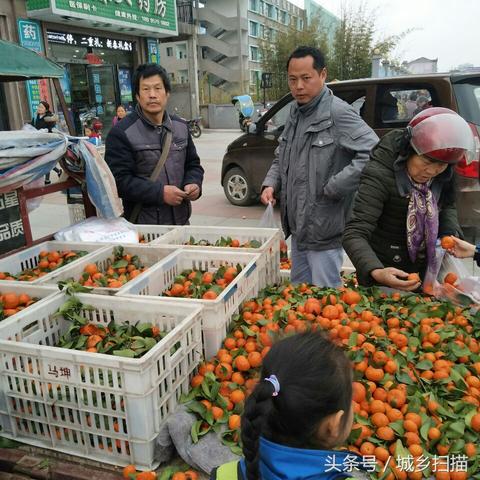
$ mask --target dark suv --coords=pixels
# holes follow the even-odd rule
[[[404,128],[410,119],[420,110],[429,106],[442,106],[457,111],[469,124],[475,136],[477,150],[475,160],[468,165],[463,160],[457,167],[459,192],[457,202],[459,220],[469,238],[475,237],[475,230],[480,233],[480,175],[479,171],[480,145],[480,73],[437,74],[365,79],[335,82],[327,84],[335,95],[354,106],[362,117],[376,132],[380,137],[393,128]],[[221,181],[227,198],[232,204],[246,206],[258,201],[262,183],[274,157],[277,140],[284,127],[293,100],[291,94],[287,94],[255,123],[251,125],[249,133],[242,135],[230,144],[223,159]]]

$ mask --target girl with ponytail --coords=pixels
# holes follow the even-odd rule
[[[211,480],[253,480],[316,479],[329,480],[350,478],[341,467],[348,455],[350,461],[356,454],[346,451],[331,451],[344,443],[349,435],[353,421],[352,400],[352,370],[350,362],[342,350],[318,332],[308,332],[288,337],[274,344],[264,359],[260,382],[246,401],[241,423],[241,433],[244,457],[241,461],[223,465],[212,472]],[[357,457],[357,464],[361,465],[361,458]],[[334,463],[336,468],[331,468]]]

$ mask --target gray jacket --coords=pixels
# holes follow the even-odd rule
[[[275,153],[275,158],[263,183],[263,187],[273,187],[277,198],[280,200],[282,224],[286,236],[295,235],[299,250],[324,250],[341,247],[341,241],[346,219],[354,193],[358,187],[360,175],[369,158],[370,151],[378,141],[377,135],[348,104],[334,95],[330,89],[325,86],[319,96],[312,100],[309,104],[300,106],[295,102],[291,110],[291,115],[279,139],[279,145]]]
[[[197,184],[201,189],[204,173],[186,122],[176,116],[165,113],[163,124],[159,126],[154,125],[146,119],[139,107],[111,129],[106,141],[105,159],[115,178],[119,195],[123,201],[126,219],[130,219],[132,211],[137,203],[142,203],[142,209],[136,222],[140,224],[166,224],[183,225],[188,223],[191,213],[191,204],[189,200],[185,200],[178,206],[173,207],[163,202],[163,190],[165,185],[174,185],[181,189],[188,184]],[[167,159],[156,182],[152,182],[149,178],[158,162],[161,154],[166,130],[172,131],[172,141]]]

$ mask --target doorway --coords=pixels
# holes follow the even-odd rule
[[[88,80],[91,105],[95,106],[97,116],[103,124],[103,136],[105,137],[112,126],[113,117],[115,116],[117,99],[118,98],[117,89],[116,73],[113,65],[87,65],[87,76]]]
[[[4,87],[1,83],[0,85],[0,131],[5,131],[10,130],[10,128],[8,116],[8,110],[7,108]]]

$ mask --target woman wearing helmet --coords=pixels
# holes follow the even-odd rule
[[[343,245],[348,255],[356,268],[359,283],[366,286],[378,284],[401,290],[416,290],[421,283],[415,278],[408,279],[409,273],[418,273],[422,279],[429,262],[435,262],[435,246],[438,238],[447,235],[459,235],[460,231],[455,204],[454,167],[459,160],[471,154],[474,144],[474,139],[468,124],[455,112],[446,108],[434,107],[421,111],[411,120],[406,129],[394,130],[385,135],[371,153],[370,161],[364,169],[355,201],[352,216],[345,229]]]

